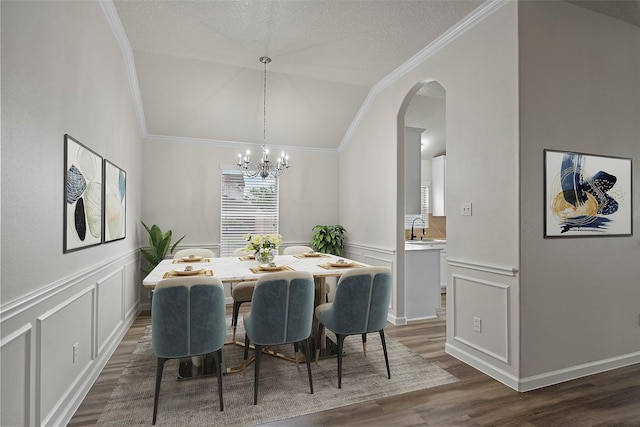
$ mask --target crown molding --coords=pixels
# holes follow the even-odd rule
[[[137,77],[137,73],[135,63],[131,46],[123,26],[120,20],[114,4],[112,0],[99,0],[100,5],[122,52],[135,111],[138,123],[139,130],[142,137],[147,137],[146,121]]]
[[[486,2],[452,27],[423,49],[373,86],[348,129],[338,147],[338,151],[341,152],[345,149],[375,99],[379,94],[422,63],[445,47],[454,40],[462,35],[506,4],[513,2],[515,0],[491,0]]]

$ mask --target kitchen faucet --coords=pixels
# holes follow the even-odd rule
[[[421,239],[419,240],[422,240],[423,236],[425,233],[425,227],[426,225],[424,221],[421,217],[418,217],[414,219],[412,223],[410,240],[414,240],[416,236],[415,237],[414,230],[414,225],[417,219],[423,222],[423,225]]]

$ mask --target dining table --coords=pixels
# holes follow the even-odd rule
[[[271,264],[260,264],[252,255],[215,257],[188,257],[162,260],[143,280],[143,286],[152,290],[161,280],[178,277],[193,276],[216,277],[224,284],[228,284],[232,287],[238,283],[257,280],[261,277],[275,272],[290,271],[305,271],[311,273],[314,278],[315,288],[314,307],[326,301],[326,278],[340,276],[346,272],[371,265],[335,255],[315,252],[293,255],[276,255]],[[212,360],[201,363],[195,359],[181,363],[179,379],[184,379],[209,375],[211,370]],[[330,339],[326,338],[321,341],[321,356],[333,355],[338,348]],[[234,372],[239,369],[235,368],[224,368],[228,372]],[[229,344],[242,344],[237,341]]]

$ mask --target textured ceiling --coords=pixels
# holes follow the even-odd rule
[[[482,1],[403,1],[162,1],[113,1],[133,52],[148,134],[238,142],[261,143],[263,132],[263,66],[257,59],[267,54],[273,61],[267,66],[267,142],[272,145],[333,149],[337,148],[373,86],[484,2]]]
[[[152,135],[245,143],[263,143],[263,65],[257,60],[261,56],[269,56],[274,60],[267,66],[267,94],[266,135],[268,144],[277,147],[293,147],[334,150],[339,146],[372,87],[481,5],[484,0],[399,0],[280,1],[269,0],[235,1],[114,0],[113,4],[132,50],[147,134]],[[639,25],[639,1],[600,1],[569,2]],[[431,96],[443,96],[427,92]]]

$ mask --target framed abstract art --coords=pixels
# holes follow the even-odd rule
[[[544,153],[545,233],[544,237],[583,237],[606,236],[632,236],[632,162],[631,158],[611,157],[572,152],[545,150]]]
[[[126,238],[126,172],[106,159],[104,161],[104,176],[103,180],[104,186],[104,205],[103,234],[105,243]]]
[[[103,169],[103,161],[102,157],[69,135],[64,135],[64,210],[63,243],[63,252],[66,253],[102,244],[103,193],[102,189]]]

